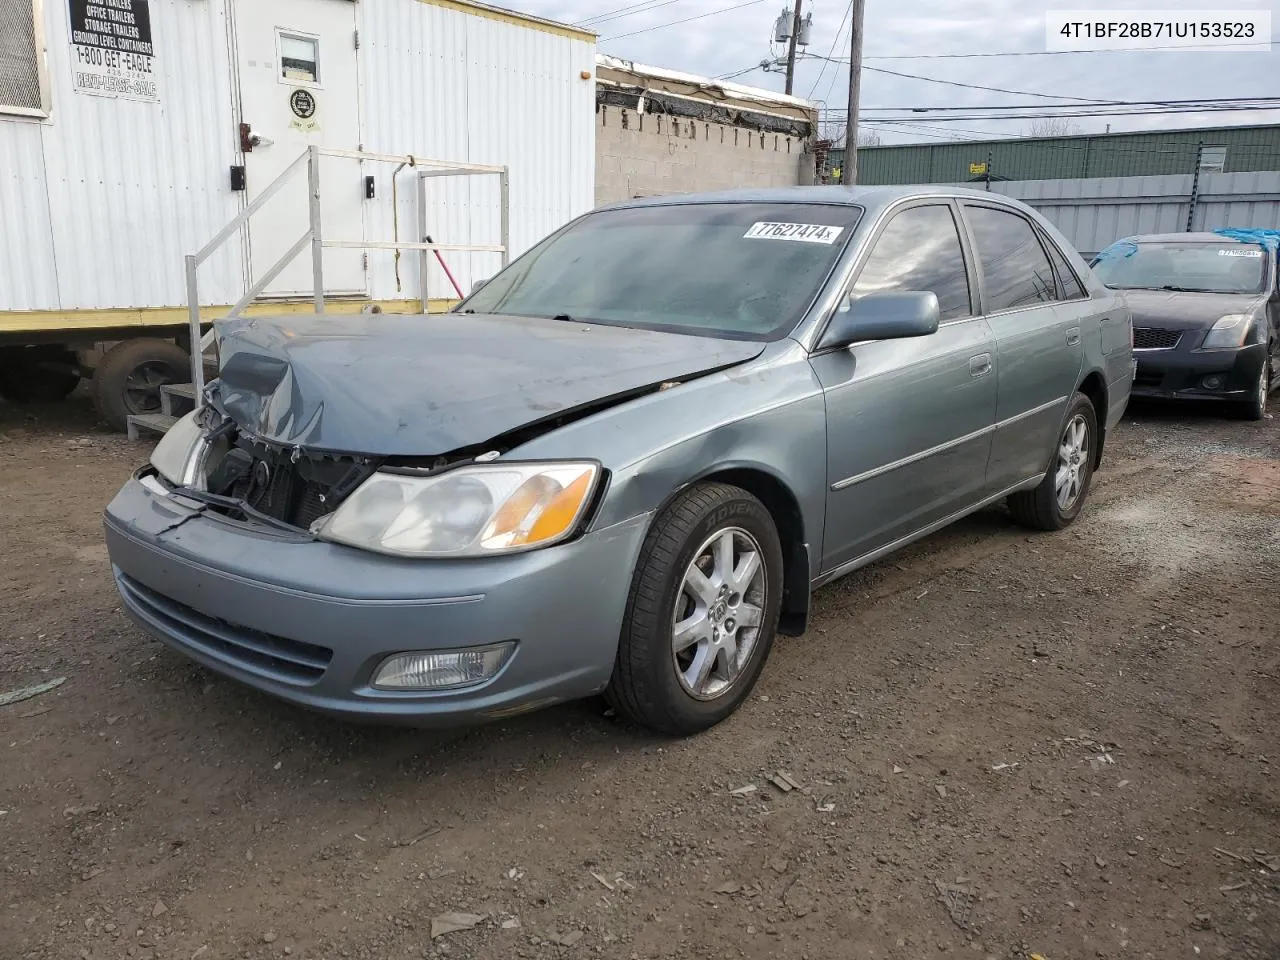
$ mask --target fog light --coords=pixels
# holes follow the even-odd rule
[[[450,651],[404,653],[395,655],[384,661],[375,674],[372,685],[377,689],[396,690],[447,690],[478,684],[496,675],[509,659],[515,647],[514,640],[485,647],[466,648]]]
[[[1202,381],[1204,388],[1211,390],[1215,390],[1220,389],[1223,385],[1223,377],[1215,375],[1206,377]]]

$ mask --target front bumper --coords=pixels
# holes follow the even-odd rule
[[[1266,357],[1266,347],[1262,344],[1253,344],[1234,349],[1208,351],[1178,348],[1165,350],[1134,350],[1137,369],[1132,391],[1132,396],[1173,399],[1247,400],[1254,395],[1261,370]]]
[[[493,720],[602,691],[611,675],[630,581],[648,518],[639,517],[552,548],[512,556],[448,562],[399,559],[238,523],[180,498],[155,493],[131,479],[107,507],[103,524],[115,579],[126,610],[138,623],[164,643],[213,670],[292,703],[338,716],[408,725],[452,725]],[[474,687],[429,693],[374,690],[369,683],[385,657],[399,652],[467,647],[515,639],[516,651],[497,675]]]

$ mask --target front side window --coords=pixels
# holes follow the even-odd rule
[[[931,291],[937,295],[940,308],[940,320],[945,321],[972,316],[972,309],[967,270],[955,221],[949,206],[942,204],[911,207],[893,217],[877,240],[853,287],[853,299],[880,292]]]
[[[1261,293],[1265,278],[1263,249],[1259,246],[1225,241],[1221,242],[1154,242],[1122,243],[1102,252],[1094,267],[1094,273],[1103,284],[1114,289],[1144,289],[1237,294]]]
[[[983,269],[983,301],[986,314],[1051,302],[1056,299],[1054,275],[1048,259],[1029,221],[1017,214],[989,207],[968,206],[965,214],[974,236],[978,257]]]
[[[543,317],[740,339],[769,340],[784,336],[795,327],[824,285],[862,214],[860,207],[822,204],[690,203],[608,210],[590,214],[541,242],[455,308],[467,312]]]

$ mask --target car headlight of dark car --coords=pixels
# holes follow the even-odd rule
[[[1249,333],[1253,319],[1253,314],[1227,314],[1215,321],[1202,343],[1202,349],[1234,349],[1242,346]]]
[[[602,469],[593,462],[542,462],[472,465],[425,476],[409,470],[381,470],[355,490],[335,512],[317,521],[312,530],[322,539],[375,552],[414,558],[457,558],[512,553],[550,546],[573,536],[593,499]]]

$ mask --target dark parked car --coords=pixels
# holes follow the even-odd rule
[[[1133,396],[1174,399],[1205,399],[1231,402],[1241,414],[1256,421],[1263,418],[1280,369],[1280,296],[1277,292],[1277,260],[1273,247],[1213,233],[1186,233],[1130,237],[1100,252],[1093,262],[1094,272],[1106,286],[1123,292],[1132,312],[1137,368]]]
[[[219,327],[221,370],[196,412],[177,423],[108,507],[104,524],[114,575],[126,609],[161,640],[215,670],[300,705],[356,717],[416,723],[493,719],[604,691],[622,715],[665,732],[698,732],[727,717],[749,694],[777,634],[804,632],[812,590],[985,506],[1004,500],[1022,523],[1057,531],[1080,516],[1107,436],[1125,410],[1131,377],[1131,324],[1121,298],[1101,285],[1055,229],[1026,206],[991,194],[951,189],[819,187],[644,200],[591,212],[546,238],[444,317],[245,318]],[[830,653],[856,675],[850,651]]]

